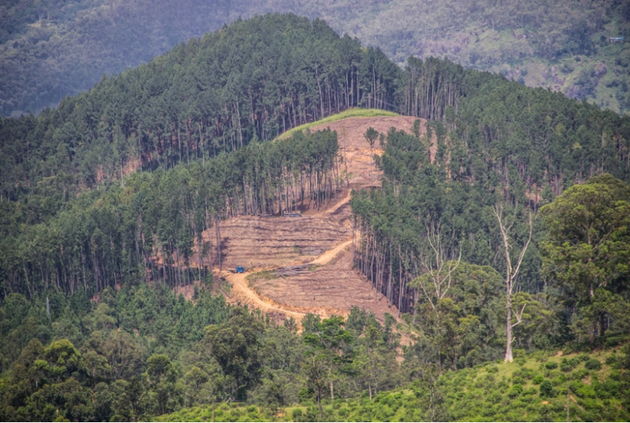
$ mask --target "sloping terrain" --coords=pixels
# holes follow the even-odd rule
[[[347,187],[339,192],[322,210],[306,209],[300,217],[274,217],[244,216],[226,220],[220,224],[223,275],[232,285],[229,301],[253,306],[279,319],[291,317],[299,321],[306,313],[316,313],[324,317],[334,314],[345,315],[354,306],[373,311],[381,320],[386,312],[397,315],[396,308],[387,304],[387,300],[352,266],[352,222],[349,202],[351,190],[380,185],[381,173],[374,164],[373,155],[382,152],[377,147],[371,148],[363,135],[370,126],[379,132],[386,132],[392,127],[410,132],[416,118],[396,116],[392,117],[351,118],[312,127],[312,131],[329,128],[336,131],[347,174]],[[216,231],[212,229],[204,232],[204,239],[216,248]],[[277,269],[288,266],[298,267],[299,271],[282,272]],[[245,266],[246,273],[232,273],[236,266]]]
[[[574,97],[590,99],[600,106],[627,113],[630,108],[627,69],[630,51],[628,42],[611,43],[608,37],[629,36],[630,9],[627,2],[607,2],[582,0],[577,8],[574,1],[535,0],[525,7],[518,1],[495,2],[491,1],[461,2],[453,0],[362,2],[355,0],[267,0],[255,2],[248,0],[186,0],[182,1],[110,0],[62,2],[63,1],[5,1],[0,14],[0,115],[17,115],[57,104],[64,96],[88,89],[105,74],[115,74],[144,62],[193,37],[198,37],[240,17],[244,18],[271,12],[290,13],[323,19],[338,32],[360,39],[365,45],[378,46],[396,63],[403,64],[411,54],[424,59],[431,57],[446,57],[465,67],[496,72],[531,86],[548,87]]]
[[[311,259],[315,256],[334,247],[338,244],[348,239],[351,235],[347,228],[338,221],[332,221],[326,218],[313,216],[295,217],[267,217],[244,216],[227,220],[221,225],[222,259],[223,267],[232,268],[243,266],[247,268],[257,268],[282,265],[295,260]],[[208,239],[214,241],[215,232],[211,230]]]
[[[484,366],[447,372],[440,378],[440,396],[445,400],[436,407],[431,397],[434,393],[425,387],[424,382],[419,380],[404,388],[380,391],[375,398],[357,397],[328,403],[322,407],[327,421],[426,421],[436,414],[444,421],[564,421],[567,417],[567,404],[569,421],[628,421],[628,414],[619,380],[620,361],[624,356],[620,347],[587,353],[549,356],[549,352],[539,351],[519,358],[513,363],[488,363]],[[213,418],[217,420],[231,418],[235,421],[257,420],[262,421],[301,421],[309,418],[317,419],[317,409],[308,402],[283,408],[283,413],[275,415],[266,414],[263,408],[254,409],[242,404],[232,403],[213,408],[208,405],[192,408],[184,408],[175,413],[158,417],[155,421],[207,421]]]

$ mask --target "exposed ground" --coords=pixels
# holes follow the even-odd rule
[[[336,198],[319,210],[305,210],[302,217],[266,217],[244,216],[223,221],[220,229],[223,259],[223,271],[219,273],[232,285],[228,301],[256,307],[279,320],[291,317],[298,321],[308,313],[316,313],[323,317],[334,315],[347,315],[350,309],[355,306],[373,311],[378,318],[383,319],[385,312],[397,316],[398,312],[395,306],[390,306],[385,298],[373,288],[366,278],[352,267],[352,223],[349,203],[351,190],[380,185],[380,173],[374,164],[373,155],[382,153],[378,140],[372,150],[363,135],[369,127],[385,133],[392,127],[410,132],[416,118],[399,116],[386,117],[354,117],[310,127],[311,131],[329,128],[337,131],[340,148],[348,175],[348,186],[336,194]],[[299,274],[277,277],[273,270],[283,266],[307,264]],[[214,246],[216,242],[214,228],[204,233],[204,238]],[[247,272],[239,274],[230,272],[237,266],[244,266]]]

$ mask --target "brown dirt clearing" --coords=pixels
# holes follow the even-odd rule
[[[329,128],[337,131],[340,150],[347,173],[347,187],[342,190],[324,208],[303,210],[302,217],[267,217],[245,216],[226,220],[221,223],[221,244],[224,257],[222,274],[232,286],[229,302],[245,304],[255,307],[279,320],[292,317],[299,322],[308,313],[315,313],[325,318],[334,314],[346,316],[353,306],[372,311],[381,320],[387,312],[397,317],[398,312],[395,306],[389,305],[387,299],[375,290],[366,278],[353,267],[352,225],[350,204],[351,190],[379,186],[382,173],[376,168],[373,159],[374,154],[382,154],[378,140],[372,150],[363,134],[372,126],[376,131],[385,133],[393,127],[410,133],[416,117],[397,116],[393,117],[351,118],[314,127],[311,131]],[[261,270],[270,270],[283,266],[306,263],[313,265],[306,274],[268,279],[261,278],[249,284],[247,276]],[[216,248],[215,232],[213,228],[204,233],[204,239]],[[244,266],[247,272],[238,274],[227,271],[238,266]],[[421,121],[421,131],[425,131],[425,122]]]

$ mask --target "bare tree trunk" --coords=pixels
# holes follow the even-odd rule
[[[217,247],[217,256],[219,268],[220,272],[222,269],[222,264],[221,243],[221,239],[219,223],[220,222],[220,218],[218,215],[215,220],[216,229]]]
[[[493,213],[497,219],[501,235],[503,247],[503,252],[506,263],[506,276],[505,280],[506,288],[506,350],[504,362],[513,362],[512,345],[513,338],[511,329],[522,322],[522,316],[525,306],[519,312],[515,312],[516,322],[512,324],[512,303],[513,283],[519,271],[525,254],[532,237],[532,215],[530,211],[529,216],[529,231],[528,238],[517,257],[515,266],[513,265],[511,257],[511,251],[513,246],[510,240],[509,233],[516,220],[515,215],[511,223],[506,222],[503,216],[503,210],[502,205],[493,206]]]

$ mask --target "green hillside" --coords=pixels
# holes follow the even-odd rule
[[[570,421],[626,421],[630,416],[627,411],[630,382],[627,366],[627,356],[618,348],[589,353],[574,353],[560,356],[541,351],[533,355],[521,356],[513,363],[489,363],[472,368],[446,373],[429,386],[426,381],[413,383],[402,389],[381,392],[371,400],[365,396],[325,402],[324,415],[320,418],[316,407],[308,402],[284,407],[279,411],[257,405],[237,404],[222,405],[185,408],[175,413],[157,417],[156,421],[533,421],[566,421],[568,404]]]
[[[7,1],[0,10],[0,114],[5,116],[38,111],[45,107],[57,105],[63,97],[89,89],[104,75],[116,74],[150,60],[192,37],[199,37],[237,19],[271,12],[292,13],[326,20],[335,31],[359,38],[364,45],[379,47],[396,63],[403,65],[410,55],[424,59],[431,57],[447,58],[465,67],[496,72],[531,86],[548,87],[579,99],[585,98],[600,106],[623,112],[630,110],[627,69],[630,58],[628,45],[630,12],[626,2],[589,0],[580,2],[578,7],[570,0],[557,1],[539,0],[524,6],[523,2],[482,0],[465,5],[456,0],[419,2],[407,0],[384,2],[277,0],[254,2],[247,0],[180,1],[162,0],[149,3],[143,0],[55,1]],[[625,43],[608,43],[608,37],[625,36]]]
[[[0,120],[0,421],[135,421],[156,419],[225,420],[565,420],[567,400],[571,420],[628,420],[630,292],[630,117],[542,88],[531,88],[498,74],[467,69],[449,60],[410,58],[401,69],[380,50],[338,34],[322,20],[288,15],[269,14],[235,22],[116,76],[102,78],[93,88],[37,115]],[[338,217],[353,229],[352,245],[343,256],[347,269],[387,312],[377,315],[364,308],[347,307],[347,316],[296,314],[302,321],[241,306],[216,271],[232,251],[222,228],[239,221],[276,225],[283,214],[307,203],[318,210],[342,194]],[[403,115],[410,128],[364,128],[357,135],[356,160],[382,171],[380,185],[351,191],[336,131],[301,131],[343,118],[396,116]],[[324,212],[303,219],[331,219]],[[344,282],[333,274],[327,286]]]

